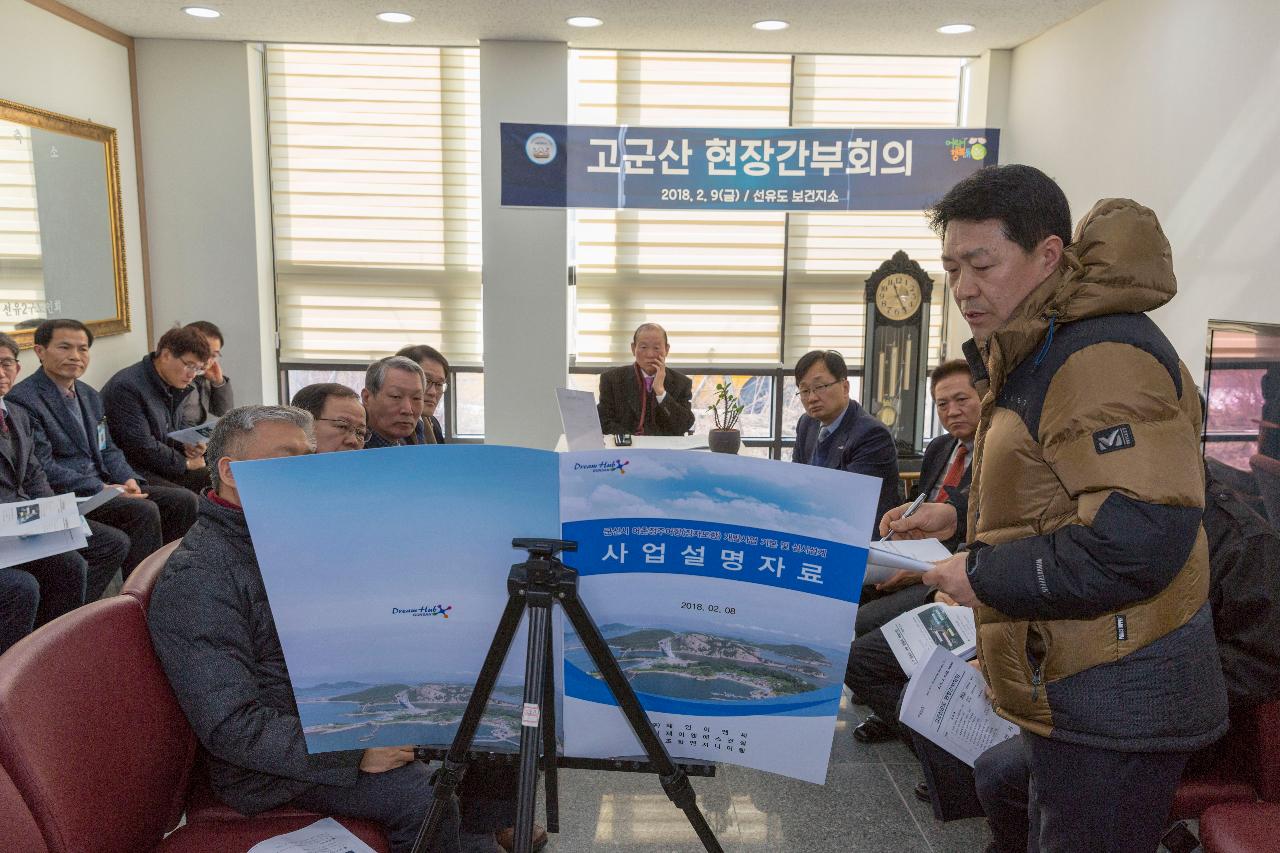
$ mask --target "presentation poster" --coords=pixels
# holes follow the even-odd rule
[[[672,451],[638,451],[622,456],[616,451],[562,454],[560,479],[563,537],[580,545],[566,560],[580,572],[582,597],[668,750],[676,757],[732,763],[824,783],[880,480],[839,471],[721,454]],[[633,756],[643,752],[579,641],[566,624],[564,659],[565,754],[596,758]]]
[[[309,753],[400,745],[446,745],[451,742],[507,601],[506,580],[511,566],[528,555],[511,547],[512,537],[555,536],[559,526],[556,493],[556,457],[552,453],[514,448],[473,446],[435,447],[389,448],[237,463],[234,471],[294,689]],[[526,633],[519,632],[476,739],[478,749],[518,750]]]

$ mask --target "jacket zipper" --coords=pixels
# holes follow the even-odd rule
[[[1028,663],[1031,669],[1031,699],[1033,703],[1038,701],[1040,688],[1043,683],[1043,661],[1046,651],[1045,643],[1042,637],[1038,632],[1029,629],[1026,642],[1026,652]]]

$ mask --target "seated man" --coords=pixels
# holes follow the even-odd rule
[[[807,411],[798,420],[792,461],[882,478],[882,485],[873,526],[891,508],[900,502],[900,488],[896,446],[887,428],[851,399],[847,368],[843,358],[838,352],[814,350],[800,357],[795,369],[797,394]]]
[[[193,380],[203,374],[210,357],[210,348],[204,336],[190,327],[176,327],[165,332],[158,342],[154,353],[149,353],[140,362],[120,370],[103,386],[102,393],[108,427],[129,464],[152,485],[185,487],[198,494],[208,487],[209,477],[203,457],[205,443],[183,444],[167,436],[181,427],[180,412],[185,400],[194,393]]]
[[[294,395],[291,405],[309,412],[314,420],[315,453],[322,453],[363,449],[369,434],[366,424],[366,415],[358,394],[347,386],[336,383],[320,383],[305,386]]]
[[[5,402],[18,404],[31,417],[37,458],[54,493],[74,492],[80,496],[92,496],[110,484],[120,487],[124,494],[91,512],[89,518],[119,530],[129,539],[129,549],[121,570],[124,576],[161,545],[181,537],[195,520],[197,497],[188,490],[149,485],[144,493],[137,476],[111,437],[98,391],[79,380],[89,365],[93,334],[83,323],[68,318],[43,321],[34,332],[35,352],[42,368],[13,388]]]
[[[0,570],[0,574],[10,574],[7,585],[19,599],[32,601],[30,608],[16,606],[0,615],[11,625],[26,626],[24,631],[0,628],[0,652],[23,634],[84,602],[98,599],[122,565],[129,550],[128,538],[120,531],[95,521],[88,521],[92,534],[85,548],[48,557]],[[53,492],[37,459],[32,428],[27,415],[19,406],[8,408],[4,399],[21,369],[18,344],[10,336],[0,333],[0,456],[9,464],[0,464],[0,502],[14,502],[52,496]],[[27,578],[12,578],[12,571],[25,573]]]
[[[314,769],[308,763],[302,727],[230,462],[310,454],[311,415],[292,407],[250,406],[230,411],[217,425],[207,451],[215,488],[201,497],[199,519],[169,560],[153,591],[147,617],[154,647],[181,706],[209,758],[210,781],[217,796],[242,814],[251,815],[286,804],[321,813],[374,820],[385,827],[394,853],[410,851],[432,795],[427,766],[414,761],[412,747],[371,748],[364,751],[357,765]],[[438,837],[432,851],[457,850],[456,819]]]
[[[365,387],[360,396],[366,410],[369,433],[365,448],[374,448],[421,444],[427,443],[422,418],[425,402],[425,375],[421,367],[411,359],[401,356],[392,356],[375,361],[366,372]]]
[[[224,338],[218,326],[211,322],[201,320],[187,324],[186,328],[195,330],[204,337],[210,348],[210,354],[204,375],[197,375],[192,384],[194,391],[183,400],[179,412],[179,423],[182,428],[204,424],[211,417],[220,417],[234,407],[233,394],[230,378],[224,374],[221,360]]]
[[[899,694],[908,681],[882,633],[877,629],[898,616],[934,599],[935,590],[922,584],[920,573],[901,571],[875,588],[883,595],[859,607],[853,644],[846,670],[845,684],[873,710],[871,715],[853,731],[855,739],[869,743],[889,740],[898,735],[896,708]],[[953,551],[964,537],[970,473],[968,464],[980,412],[980,399],[972,384],[968,363],[963,360],[952,360],[936,368],[930,378],[933,397],[945,433],[934,439],[927,448],[917,488],[927,494],[928,501],[949,503],[957,509],[957,532],[943,544]]]
[[[423,419],[424,423],[424,443],[443,444],[445,440],[441,425],[435,413],[448,387],[449,365],[447,359],[436,349],[427,345],[417,345],[403,348],[396,355],[409,358],[419,364],[425,374],[425,389]]]
[[[683,436],[693,427],[695,419],[691,408],[692,382],[684,375],[665,366],[670,347],[666,331],[656,323],[644,323],[634,331],[631,351],[635,358],[634,364],[605,371],[600,377],[598,410],[603,434],[628,434],[658,436]]]

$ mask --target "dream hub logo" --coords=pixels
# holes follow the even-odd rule
[[[449,613],[452,609],[452,605],[444,605],[438,604],[433,606],[424,606],[410,609],[392,608],[392,615],[431,616],[440,616],[446,619],[449,619]]]
[[[610,473],[616,471],[620,474],[625,475],[625,468],[630,464],[628,460],[617,460],[586,464],[574,462],[574,470],[581,470],[590,471],[594,473]]]

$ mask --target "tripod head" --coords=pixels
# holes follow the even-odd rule
[[[531,559],[550,559],[560,552],[575,552],[577,548],[577,543],[573,541],[538,538],[513,538],[511,547],[527,550]]]

